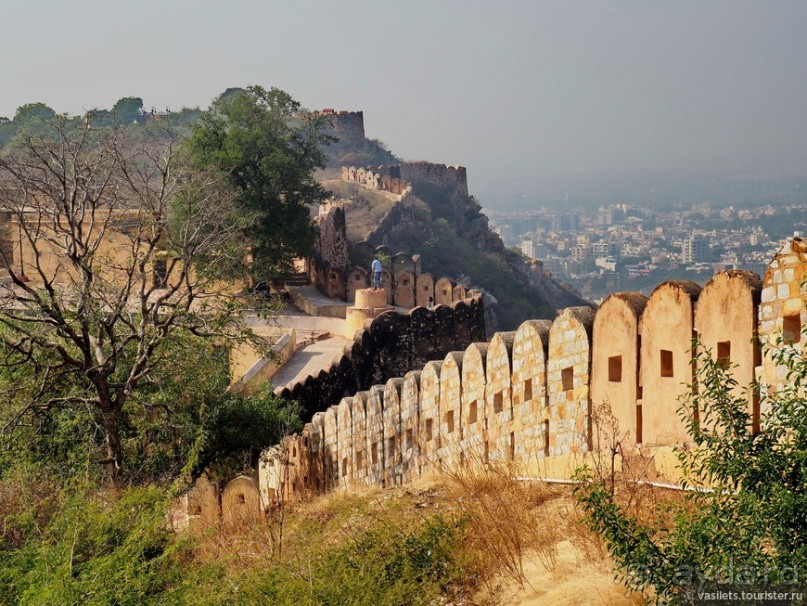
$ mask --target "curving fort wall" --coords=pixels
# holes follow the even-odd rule
[[[445,349],[420,365],[421,370],[402,369],[397,377],[392,374],[341,400],[328,397],[328,410],[314,416],[301,435],[289,437],[281,447],[268,452],[259,479],[263,499],[292,499],[309,492],[370,485],[389,486],[405,483],[425,474],[461,466],[499,462],[512,465],[514,471],[540,477],[569,478],[578,466],[610,447],[602,441],[601,410],[607,404],[615,421],[623,459],[639,457],[645,474],[664,481],[677,481],[673,447],[688,444],[684,420],[698,411],[683,407],[678,397],[687,394],[693,371],[693,336],[704,354],[734,366],[739,393],[746,397],[755,432],[765,420],[752,386],[761,379],[769,389],[778,389],[787,379],[768,352],[770,347],[788,348],[797,355],[804,355],[807,293],[807,243],[797,237],[779,249],[762,280],[748,272],[729,271],[716,274],[703,289],[694,283],[677,281],[660,284],[648,298],[634,293],[619,293],[607,298],[596,312],[584,307],[563,309],[554,321],[527,321],[513,333],[497,333],[489,343],[473,342]],[[247,482],[239,478],[235,497],[227,500],[239,512],[224,516],[234,524],[253,519],[242,510],[255,499]],[[211,513],[195,504],[196,524]],[[387,344],[374,350],[381,358],[396,349]],[[383,330],[381,326],[364,332],[364,340]],[[366,379],[382,375],[371,369]],[[199,491],[209,499],[210,486]],[[413,351],[411,342],[399,349]]]

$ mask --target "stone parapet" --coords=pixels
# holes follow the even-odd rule
[[[264,457],[275,469],[261,474],[262,489],[253,493],[242,479],[236,486],[251,504],[273,498],[295,498],[297,488],[365,485],[396,486],[429,472],[479,464],[508,464],[537,476],[568,479],[581,464],[589,464],[618,444],[622,458],[640,457],[642,467],[657,481],[678,481],[675,449],[688,441],[682,416],[698,413],[690,409],[679,410],[691,387],[693,364],[699,364],[693,352],[693,336],[701,340],[702,354],[735,366],[742,380],[772,379],[768,386],[777,390],[785,381],[768,348],[788,348],[792,355],[804,355],[807,263],[805,242],[795,238],[778,252],[762,281],[748,272],[721,272],[702,289],[691,282],[666,282],[655,289],[649,298],[633,293],[614,294],[595,312],[587,308],[563,309],[554,321],[527,321],[514,333],[496,333],[490,343],[475,342],[443,352],[417,370],[375,381],[369,392],[342,399],[313,420],[297,440],[285,441]],[[758,431],[762,412],[748,391],[751,431]],[[356,344],[397,325],[398,320],[366,330]],[[210,487],[200,487],[199,496],[186,500],[194,515],[201,516],[197,501],[203,501]],[[306,476],[278,488],[278,479],[291,477],[289,461]],[[606,423],[610,435],[603,434],[603,407],[609,408],[616,425]],[[244,512],[239,499],[229,499],[227,505]],[[228,520],[249,519],[249,515],[229,514]],[[403,340],[398,349],[410,350]],[[291,455],[277,452],[295,448]]]

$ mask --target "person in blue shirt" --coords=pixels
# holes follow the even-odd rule
[[[373,286],[375,289],[379,289],[381,285],[382,265],[379,259],[375,258],[372,263],[371,268],[373,275]]]

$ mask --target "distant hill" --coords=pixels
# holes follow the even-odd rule
[[[437,276],[447,276],[456,280],[469,279],[472,285],[481,287],[498,301],[493,311],[498,325],[487,329],[513,330],[524,320],[534,318],[553,318],[557,308],[590,304],[570,287],[544,272],[540,263],[526,259],[518,252],[506,249],[499,236],[491,230],[477,200],[468,193],[464,168],[423,162],[396,162],[392,154],[372,141],[354,136],[331,147],[328,166],[348,165],[360,167],[377,166],[358,162],[349,164],[340,160],[374,158],[388,154],[389,164],[376,168],[379,174],[392,175],[408,183],[409,189],[401,196],[352,181],[343,180],[341,170],[333,169],[322,171],[320,181],[333,194],[334,203],[345,210],[348,235],[352,246],[351,263],[369,267],[369,250],[383,244],[392,252],[404,251],[421,255],[422,270]]]

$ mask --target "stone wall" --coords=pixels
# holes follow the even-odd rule
[[[461,194],[468,195],[467,176],[466,168],[462,166],[450,166],[427,162],[408,162],[399,164],[400,175],[402,179],[412,183],[426,183],[442,187],[446,187],[454,190]]]
[[[344,111],[329,109],[322,109],[318,114],[326,116],[330,122],[333,134],[343,141],[358,142],[365,140],[365,132],[362,111]]]
[[[444,356],[449,352],[467,347],[471,343],[485,338],[484,314],[480,298],[476,297],[446,305],[440,305],[432,309],[417,307],[406,314],[390,311],[381,314],[355,335],[353,344],[338,361],[315,377],[311,376],[291,387],[280,388],[275,392],[280,396],[300,403],[308,420],[316,412],[323,411],[341,399],[383,383],[394,377],[401,377],[410,370],[423,367],[431,358]]]
[[[592,401],[609,405],[622,433],[629,435],[634,442],[641,443],[643,439],[642,432],[641,407],[636,404],[642,400],[639,376],[640,320],[647,304],[647,296],[635,293],[617,293],[606,298],[597,310],[593,327],[592,340],[592,380],[591,389]]]
[[[353,303],[356,291],[370,287],[372,278],[368,267],[349,266],[345,215],[341,208],[324,205],[315,221],[319,229],[313,252],[308,260],[308,278],[327,297]],[[434,278],[429,273],[422,273],[420,255],[409,255],[403,252],[397,252],[392,257],[392,272],[385,269],[382,275],[382,285],[387,292],[387,304],[410,309],[419,306],[426,306],[429,298],[436,304],[449,304],[463,300],[468,296],[465,288],[446,277]],[[380,223],[400,224],[400,214],[408,212],[405,203],[394,206]],[[379,252],[379,245],[374,252],[372,243],[365,242],[358,244],[370,253]],[[380,250],[387,253],[386,246]]]
[[[767,347],[763,367],[764,371],[761,377],[763,383],[775,388],[787,381],[786,368],[774,364],[773,355],[777,350],[790,349],[797,349],[803,352],[805,345],[803,330],[807,322],[807,310],[804,305],[807,300],[807,286],[804,279],[807,274],[807,240],[796,238],[788,242],[778,251],[768,267],[763,280],[761,295],[759,321],[759,334],[761,343]]]
[[[389,166],[384,165],[376,167],[342,167],[342,179],[359,183],[373,189],[384,191],[388,191],[393,194],[402,195],[408,191],[411,183],[424,183],[450,189],[462,195],[468,195],[467,176],[466,168],[461,166],[450,166],[427,162],[410,162]]]
[[[686,426],[679,413],[680,399],[693,379],[693,371],[691,350],[694,336],[694,308],[701,289],[696,283],[687,281],[672,281],[661,284],[654,289],[641,316],[640,325],[641,344],[640,351],[640,381],[643,397],[638,404],[641,408],[643,442],[651,444],[673,444],[686,440]],[[750,340],[754,334],[749,332],[744,338]]]
[[[618,437],[622,458],[641,457],[641,468],[660,481],[678,481],[674,448],[688,442],[679,413],[679,395],[686,395],[693,368],[692,336],[701,339],[702,353],[735,365],[740,387],[753,387],[754,380],[773,378],[772,388],[786,380],[770,356],[761,354],[767,346],[785,347],[803,356],[807,266],[805,241],[796,238],[779,250],[762,281],[748,272],[719,272],[703,289],[690,282],[664,282],[647,298],[631,292],[611,295],[596,312],[586,308],[563,309],[554,321],[527,321],[514,333],[497,333],[489,343],[470,342],[463,351],[449,350],[421,366],[423,371],[402,370],[397,377],[377,380],[368,393],[346,398],[314,417],[301,436],[265,453],[266,465],[261,476],[261,500],[297,497],[296,487],[305,494],[313,486],[325,491],[335,486],[397,485],[434,471],[499,461],[515,466],[512,470],[544,477],[570,478],[576,468],[604,450],[597,412],[608,403],[619,426]],[[193,503],[196,525],[211,516],[198,504],[209,501],[210,486],[205,483],[187,503]],[[760,411],[751,389],[746,392],[754,430],[760,427]],[[241,513],[229,515],[228,520],[248,520],[239,497],[228,500]],[[237,479],[239,492],[255,503],[247,483]]]
[[[451,351],[422,365],[422,372],[408,371],[403,379],[391,379],[385,384],[382,416],[385,426],[374,430],[386,443],[385,472],[379,485],[399,484],[434,470],[481,463],[510,462],[533,469],[550,470],[557,476],[568,477],[598,446],[595,408],[607,403],[619,425],[619,438],[625,455],[645,456],[655,472],[674,481],[674,470],[664,467],[674,447],[689,440],[678,412],[680,395],[685,393],[693,372],[692,337],[702,337],[703,348],[737,363],[738,380],[750,386],[767,368],[754,338],[762,284],[752,273],[731,271],[718,274],[702,289],[690,282],[667,282],[656,288],[649,298],[633,293],[620,293],[608,298],[596,312],[585,307],[563,309],[554,321],[528,321],[512,333],[496,333],[489,343],[473,342],[462,351]],[[347,473],[342,479],[347,486],[366,484],[364,475]],[[801,253],[794,252],[776,260],[781,264],[796,264]],[[749,390],[749,409],[758,428],[759,410]],[[786,293],[802,307],[807,297],[801,290]],[[764,282],[772,283],[776,276],[769,272]]]
[[[342,180],[355,182],[375,190],[385,191],[395,195],[402,196],[411,190],[409,182],[401,178],[401,171],[398,165],[389,166],[383,165],[378,167],[342,167]]]
[[[318,234],[314,245],[314,249],[308,263],[309,280],[314,284],[328,297],[341,300],[346,300],[349,282],[348,273],[349,262],[348,257],[346,223],[344,212],[341,208],[327,206],[322,209],[320,213],[315,219],[318,229]]]

